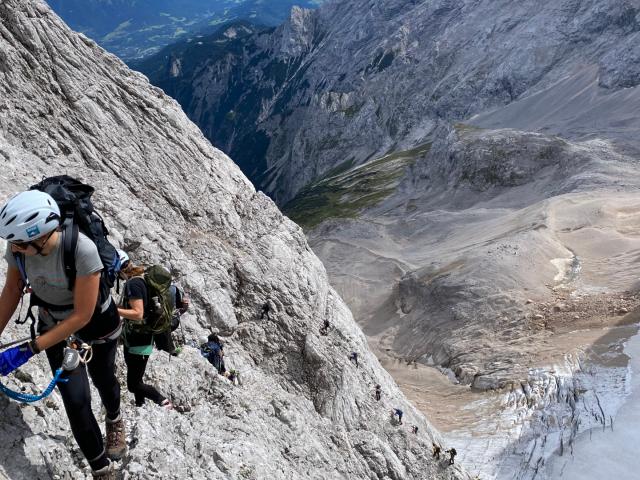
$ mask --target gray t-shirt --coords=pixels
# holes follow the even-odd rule
[[[73,292],[68,289],[68,280],[64,272],[62,238],[59,234],[57,246],[46,256],[39,255],[29,256],[25,255],[25,267],[27,276],[31,286],[36,295],[47,303],[58,305],[73,305]],[[103,270],[103,265],[96,246],[90,239],[80,232],[75,254],[77,277],[85,276]],[[5,258],[10,266],[17,266],[10,247],[8,243],[5,254]],[[53,316],[60,319],[67,317],[61,312],[54,312]]]

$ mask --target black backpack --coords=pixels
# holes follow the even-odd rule
[[[97,213],[91,201],[95,189],[67,175],[46,178],[29,188],[32,190],[38,190],[49,194],[56,202],[60,210],[61,218],[63,249],[63,262],[69,290],[73,290],[77,273],[75,259],[75,254],[80,231],[96,244],[103,266],[100,283],[100,296],[96,308],[100,307],[109,297],[111,289],[114,285],[120,270],[120,260],[117,250],[107,239],[108,231],[101,216]],[[29,286],[24,267],[24,255],[20,253],[14,253],[25,287]],[[40,299],[32,295],[32,304],[44,306],[54,310],[56,306],[48,305]]]
[[[69,290],[73,290],[75,284],[77,271],[76,266],[76,250],[79,232],[83,233],[97,246],[103,268],[100,277],[100,285],[98,301],[96,305],[96,310],[107,301],[120,270],[120,257],[116,249],[107,239],[108,231],[101,216],[96,211],[90,198],[95,190],[92,186],[83,183],[67,175],[45,178],[41,182],[31,186],[28,190],[39,190],[49,194],[56,202],[60,211],[60,224],[62,228],[63,256],[63,262]],[[21,324],[31,319],[31,336],[35,339],[35,318],[31,310],[35,306],[41,306],[53,310],[66,310],[74,305],[51,305],[31,293],[29,308],[26,317],[21,321],[15,322]],[[24,254],[17,252],[13,254],[20,273],[25,291],[31,291],[25,268],[25,259]]]

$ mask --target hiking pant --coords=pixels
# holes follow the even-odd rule
[[[125,346],[124,353],[124,357],[127,368],[127,385],[128,391],[134,394],[136,406],[142,406],[147,398],[159,405],[167,399],[154,387],[143,383],[143,379],[149,357],[148,355],[141,355],[130,353]]]
[[[117,340],[111,340],[105,343],[92,346],[93,357],[87,365],[81,363],[74,371],[63,373],[62,378],[68,378],[68,383],[58,383],[57,387],[61,395],[74,437],[80,449],[94,470],[104,467],[107,463],[101,430],[91,408],[91,394],[87,371],[98,391],[106,411],[107,418],[116,419],[120,413],[120,386],[115,375],[115,360],[117,349]],[[66,346],[66,342],[62,342],[47,349],[46,354],[53,373],[63,364],[63,351]]]
[[[213,358],[210,362],[217,370],[220,375],[224,375],[226,371],[226,369],[224,361],[222,356],[218,354],[212,354]]]

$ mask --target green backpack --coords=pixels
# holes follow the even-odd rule
[[[170,289],[172,282],[171,273],[158,264],[145,269],[144,278],[147,290],[147,295],[144,322],[140,324],[135,324],[131,321],[131,330],[141,333],[150,333],[157,334],[170,330],[175,308]],[[127,295],[127,290],[125,287],[125,298]],[[128,305],[128,298],[124,300]]]
[[[174,307],[170,291],[172,280],[170,272],[160,265],[155,265],[146,269],[144,277],[148,292],[149,310],[144,324],[151,333],[160,333],[170,330],[171,326],[171,321],[174,314]]]

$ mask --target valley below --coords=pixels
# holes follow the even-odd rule
[[[640,298],[634,267],[640,253],[640,201],[635,195],[606,190],[568,194],[542,201],[515,214],[511,209],[491,207],[485,203],[459,212],[438,211],[398,219],[390,208],[381,216],[324,224],[310,234],[310,243],[326,265],[332,282],[354,312],[374,352],[405,393],[457,449],[460,461],[471,474],[483,479],[586,478],[568,472],[585,468],[581,458],[617,432],[618,415],[637,385],[637,352],[624,346],[637,344]],[[486,286],[476,298],[461,298],[452,280],[475,287]],[[408,289],[402,285],[424,269],[419,262],[433,263],[419,279],[423,288]],[[565,257],[541,253],[538,245],[553,243],[565,251]],[[626,469],[616,478],[633,478],[633,462],[623,462]],[[540,219],[523,229],[522,216]],[[421,245],[422,259],[413,255],[412,244]],[[599,432],[595,440],[586,440],[592,431]],[[460,274],[474,264],[484,266]],[[464,323],[456,324],[456,316],[465,318]]]

